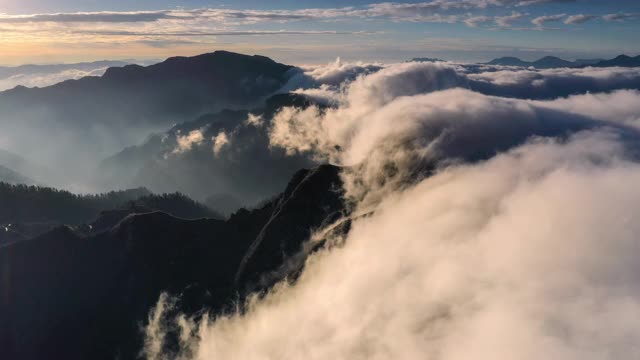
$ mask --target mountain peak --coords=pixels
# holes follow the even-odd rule
[[[567,61],[555,56],[545,56],[541,58],[536,61],[541,61],[556,60]]]
[[[622,54],[610,60],[601,61],[594,65],[598,67],[611,67],[615,66],[624,67],[640,67],[640,56],[632,57],[625,54]]]
[[[489,65],[515,66],[527,67],[531,65],[531,63],[522,60],[516,57],[502,57],[492,60],[487,63]]]
[[[571,67],[577,65],[573,62],[569,61],[553,56],[546,56],[533,62],[532,65],[537,68],[550,68],[567,67]]]
[[[516,57],[509,56],[497,58],[486,63],[488,65],[494,65],[532,67],[540,69],[558,68],[565,67],[582,67],[586,66],[607,67],[619,66],[626,67],[640,67],[640,56],[632,57],[622,54],[610,60],[594,59],[579,59],[575,61],[571,61],[565,60],[556,56],[549,55],[532,62],[524,61]]]
[[[280,73],[289,69],[291,66],[280,64],[267,57],[255,55],[248,55],[226,51],[220,50],[212,52],[189,57],[181,56],[171,57],[162,62],[148,66],[132,65],[128,65],[121,67],[113,67],[108,69],[103,76],[105,78],[117,78],[128,79],[145,74],[162,74],[163,78],[172,77],[181,77],[187,75],[193,75],[199,77],[209,75],[213,71],[218,71],[220,67],[226,67],[229,71],[240,70],[252,72],[262,71]]]

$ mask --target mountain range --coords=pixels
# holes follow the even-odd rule
[[[516,57],[503,57],[492,60],[485,64],[489,65],[516,66],[523,67],[533,67],[539,69],[544,69],[568,67],[583,67],[587,66],[600,67],[636,67],[640,66],[640,56],[632,57],[625,55],[620,55],[615,58],[610,60],[598,59],[580,59],[573,61],[566,60],[553,56],[547,56],[531,62],[522,60]]]
[[[66,174],[81,180],[99,160],[116,152],[127,146],[138,143],[150,133],[168,128],[173,124],[191,120],[201,115],[225,109],[254,107],[259,105],[269,96],[285,84],[291,74],[292,66],[277,63],[267,57],[243,55],[222,51],[191,57],[174,57],[150,66],[130,65],[109,68],[101,77],[90,76],[75,80],[68,80],[48,87],[36,88],[17,87],[0,93],[0,124],[3,128],[7,148],[28,158],[37,159],[42,163],[55,163],[56,167],[46,175],[52,179],[37,179],[54,185],[65,184]],[[33,146],[46,143],[47,147]]]

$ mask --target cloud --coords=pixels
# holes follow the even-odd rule
[[[89,22],[123,23],[134,22],[153,22],[164,19],[176,19],[185,18],[185,16],[179,16],[175,15],[169,10],[161,11],[146,11],[124,12],[88,12],[66,13],[39,14],[23,15],[12,15],[0,14],[0,23],[27,23],[50,22],[66,23]]]
[[[177,144],[176,148],[171,152],[175,154],[180,154],[191,150],[195,146],[200,145],[205,140],[204,133],[207,130],[203,128],[203,129],[192,130],[187,135],[182,135],[179,133],[176,134],[176,140]]]
[[[494,18],[495,23],[500,27],[505,28],[510,28],[513,22],[523,18],[524,16],[525,15],[519,12],[512,12],[512,14],[510,15],[502,16],[498,16]]]
[[[288,36],[292,37],[334,35],[348,36],[377,35],[385,33],[376,29],[384,22],[409,23],[439,23],[464,24],[470,27],[478,27],[493,20],[499,30],[558,30],[543,27],[542,23],[555,20],[554,15],[539,17],[533,20],[537,27],[513,27],[514,23],[530,15],[525,12],[512,11],[515,9],[541,3],[570,2],[560,0],[552,1],[544,0],[528,1],[506,0],[434,0],[415,3],[407,2],[387,2],[328,8],[273,9],[239,9],[217,8],[185,9],[164,9],[152,11],[122,11],[49,13],[18,15],[0,14],[0,30],[3,34],[2,43],[12,46],[28,43],[30,52],[44,42],[56,52],[69,53],[69,49],[62,46],[69,44],[90,46],[106,52],[113,49],[115,43],[120,48],[142,46],[145,52],[158,53],[158,49],[171,45],[181,47],[187,52],[205,51],[213,40],[207,37],[236,36]],[[330,30],[329,24],[363,23],[369,30],[364,31]],[[635,14],[611,14],[604,17],[619,21],[632,18]],[[237,50],[255,49],[258,44],[231,46]],[[506,10],[511,10],[511,15],[489,16],[490,12],[502,14]],[[278,30],[272,30],[283,23],[291,27]],[[304,44],[309,48],[319,51],[316,45]],[[272,42],[277,39],[259,40]],[[184,40],[170,39],[180,37]],[[255,28],[264,25],[263,29]]]
[[[355,213],[350,230],[336,246],[330,246],[309,258],[296,283],[283,282],[266,294],[250,299],[243,312],[208,317],[188,327],[184,358],[301,359],[401,359],[434,358],[449,360],[477,358],[534,360],[542,354],[550,358],[570,360],[631,359],[637,356],[636,338],[640,335],[640,297],[638,252],[640,225],[633,216],[640,211],[639,133],[624,119],[640,117],[637,91],[620,91],[609,94],[587,94],[548,101],[536,101],[489,96],[461,88],[469,81],[453,65],[412,63],[391,65],[333,89],[340,104],[330,109],[283,109],[271,135],[275,145],[294,151],[313,151],[343,166],[346,195],[355,202]],[[152,331],[160,339],[162,332]]]
[[[538,101],[533,103],[552,109],[556,109],[591,118],[604,120],[631,126],[636,128],[640,128],[640,91],[636,90],[619,90],[609,93],[590,93],[562,98],[556,99],[552,101]]]
[[[439,12],[455,10],[466,10],[480,7],[484,7],[484,3],[472,0],[452,1],[436,1],[431,2],[413,3],[398,3],[388,2],[369,5],[367,9],[361,12],[354,12],[357,16],[378,17],[385,17],[397,21],[426,22],[455,22],[459,19],[457,15],[444,15]]]
[[[557,15],[553,15],[543,16],[537,17],[532,20],[531,23],[538,26],[541,26],[549,22],[556,22],[561,20],[567,15],[565,14],[555,14]]]
[[[574,69],[552,70],[541,72],[501,71],[464,75],[459,68],[448,64],[409,63],[390,65],[377,72],[359,77],[342,88],[324,89],[337,107],[324,110],[314,107],[305,109],[285,108],[274,117],[270,136],[272,146],[285,148],[289,154],[302,153],[313,153],[330,162],[350,166],[362,163],[366,159],[381,159],[389,152],[413,146],[416,142],[428,151],[417,157],[420,162],[429,162],[444,158],[470,159],[479,154],[488,154],[510,147],[534,134],[547,136],[568,129],[589,128],[597,125],[588,113],[580,113],[524,100],[511,100],[500,97],[490,97],[464,89],[469,88],[490,94],[505,94],[526,99],[534,97],[549,98],[551,94],[584,92],[597,86],[603,88],[628,85],[629,78],[639,88],[640,73],[626,69]],[[374,185],[379,182],[378,168],[371,170],[357,168],[366,175],[354,183]],[[623,103],[633,104],[633,96],[623,101],[608,99],[596,103],[604,110]],[[481,132],[487,139],[477,142],[465,132],[448,130],[447,126],[464,129],[470,133]],[[415,152],[410,152],[405,160],[394,159],[408,166],[407,161],[414,161]],[[366,162],[382,167],[388,166],[384,160]],[[393,138],[396,142],[383,142],[383,136]],[[493,82],[491,87],[483,86],[487,80]],[[389,119],[393,119],[393,127],[388,129]]]
[[[340,145],[340,141],[329,141],[324,132],[330,132],[337,138],[347,138],[354,130],[351,126],[358,126],[352,120],[382,106],[400,96],[407,96],[466,85],[467,81],[465,77],[457,73],[453,67],[441,64],[411,62],[383,68],[366,76],[359,76],[352,80],[345,80],[346,87],[321,88],[323,95],[333,103],[339,105],[337,109],[328,109],[324,118],[331,129],[330,131],[322,124],[326,122],[315,120],[321,112],[315,106],[305,110],[285,108],[274,117],[273,124],[270,135],[272,145],[287,149],[290,154],[296,151],[313,151],[330,155],[336,145]],[[319,93],[310,91],[312,97]],[[343,73],[338,72],[342,75],[333,78],[343,78]],[[316,70],[316,75],[325,72]],[[328,68],[333,69],[331,63]],[[308,91],[299,93],[308,94]]]
[[[48,41],[77,43],[83,41],[100,42],[119,37],[125,42],[134,40],[149,41],[146,37],[153,36],[176,37],[263,35],[353,35],[378,34],[374,31],[349,31],[301,30],[258,30],[245,28],[259,24],[280,24],[306,21],[321,22],[354,19],[358,20],[375,18],[389,21],[404,22],[457,22],[459,17],[455,14],[436,12],[438,8],[451,10],[472,7],[472,1],[463,6],[457,1],[435,1],[431,3],[412,4],[398,3],[384,3],[367,5],[356,8],[352,7],[318,9],[312,8],[293,10],[239,10],[210,8],[189,10],[181,9],[150,11],[112,12],[90,12],[14,15],[0,14],[0,23],[5,37],[4,41]]]
[[[632,186],[640,180],[638,164],[614,158],[625,156],[615,139],[599,133],[578,135],[567,142],[537,141],[481,164],[450,168],[406,190],[390,194],[371,217],[356,221],[343,246],[313,257],[296,285],[283,285],[241,315],[221,316],[195,328],[199,342],[192,347],[195,359],[226,358],[324,359],[328,358],[361,359],[379,358],[412,359],[430,356],[446,359],[486,358],[501,359],[535,359],[542,353],[565,360],[614,358],[623,359],[636,350],[634,340],[640,331],[634,319],[640,316],[636,275],[640,269],[633,255],[638,244],[635,235],[640,230],[629,214],[637,213],[640,195]]]
[[[518,7],[519,6],[526,6],[543,4],[554,3],[569,3],[579,1],[577,0],[525,0],[523,1],[505,1],[508,2],[516,2]]]
[[[216,136],[212,138],[214,155],[217,157],[220,153],[224,147],[229,146],[231,142],[226,132],[222,131],[220,131]]]
[[[321,85],[336,87],[348,82],[355,80],[358,76],[370,74],[378,71],[383,68],[383,64],[379,63],[349,62],[345,62],[338,58],[336,60],[325,65],[302,67],[303,71],[293,75],[288,82],[280,91],[286,92],[302,88],[318,90]]]
[[[622,22],[622,21],[640,18],[640,13],[617,13],[613,14],[608,14],[603,16],[603,19],[607,21],[618,21]]]
[[[311,8],[295,10],[239,10],[210,8],[190,10],[167,10],[123,12],[85,12],[18,15],[0,15],[0,23],[18,24],[25,23],[131,23],[145,22],[147,23],[162,22],[169,24],[178,22],[213,21],[226,25],[253,24],[265,22],[281,23],[314,20],[333,20],[343,18],[366,18],[373,17],[388,18],[397,21],[427,21],[442,22],[453,17],[440,14],[440,11],[463,10],[487,6],[484,2],[471,0],[453,1],[436,0],[431,2],[415,3],[395,3],[391,2],[370,4],[363,7],[323,8]]]
[[[566,24],[581,24],[596,18],[598,18],[598,16],[594,15],[576,14],[578,15],[572,15],[566,18],[564,22]]]
[[[182,32],[144,32],[122,31],[95,31],[89,30],[87,31],[75,31],[78,33],[93,35],[116,36],[131,36],[140,37],[149,36],[172,37],[189,37],[212,36],[261,36],[284,35],[363,35],[376,34],[372,32],[356,31],[358,32],[345,32],[329,30],[325,31],[316,31],[312,30],[308,31],[301,30],[297,31],[283,30],[257,30],[235,31]]]
[[[85,69],[67,69],[56,71],[47,72],[29,73],[28,72],[15,74],[4,78],[0,78],[0,91],[11,89],[19,85],[29,87],[42,87],[52,85],[70,79],[77,79],[88,76],[101,76],[106,71],[107,67],[97,67],[94,69],[89,70]]]
[[[257,115],[250,113],[249,113],[247,118],[245,122],[246,125],[250,125],[259,128],[263,126],[264,126],[264,119],[262,115]]]
[[[470,17],[466,19],[463,21],[467,26],[472,27],[476,27],[481,24],[489,22],[493,20],[493,18],[486,16],[473,16],[475,17]]]
[[[192,30],[206,28],[221,31],[220,27],[266,23],[282,23],[308,21],[332,21],[351,18],[360,19],[379,18],[399,22],[459,22],[461,12],[477,9],[515,5],[524,6],[536,3],[557,2],[567,2],[546,0],[528,1],[494,0],[434,0],[426,2],[412,3],[390,2],[374,3],[358,7],[326,8],[307,8],[292,10],[265,10],[247,9],[241,10],[218,8],[188,9],[170,9],[151,11],[127,11],[117,12],[113,11],[91,12],[49,13],[18,15],[0,14],[0,24],[8,24],[16,26],[31,26],[41,24],[49,29],[58,25],[84,26],[90,28],[99,27],[105,31],[99,24],[110,24],[112,26],[132,24],[139,28],[141,23],[145,23],[145,27],[163,28],[168,33],[172,29],[188,27]],[[509,17],[501,17],[508,21]],[[122,29],[111,29],[117,31]]]
[[[640,89],[640,68],[591,68],[517,69],[499,66],[456,64],[450,63],[437,65],[445,69],[456,85],[489,95],[527,99],[550,99],[588,92],[604,92],[622,89]],[[354,80],[364,76],[370,81],[376,76],[366,77],[385,69],[389,72],[407,65],[397,64],[370,64],[359,62],[345,62],[338,60],[326,65],[309,67],[292,78],[281,91],[289,91],[300,89],[295,92],[307,95],[325,104],[337,104],[344,100],[339,91],[339,85],[350,83]],[[426,63],[417,66],[425,71],[432,71],[431,64]],[[413,82],[407,79],[406,86],[413,86]]]
[[[587,92],[601,92],[619,89],[640,89],[640,70],[636,68],[558,68],[538,70],[529,69],[492,71],[469,74],[470,86],[473,90],[486,94],[509,97],[524,98],[549,99]]]

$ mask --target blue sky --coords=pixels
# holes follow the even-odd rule
[[[518,56],[525,59],[533,59],[546,55],[556,55],[567,58],[611,57],[621,53],[635,55],[640,52],[640,0],[439,0],[378,3],[374,1],[325,1],[297,0],[263,1],[249,0],[228,2],[193,0],[180,1],[162,0],[122,1],[70,0],[0,0],[0,45],[5,51],[0,56],[0,63],[11,64],[30,62],[65,62],[125,58],[161,58],[174,55],[189,55],[221,49],[266,55],[285,62],[297,64],[326,62],[339,56],[351,60],[401,61],[412,57],[425,56],[461,61],[481,61],[500,56]]]

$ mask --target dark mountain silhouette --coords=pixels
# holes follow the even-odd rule
[[[29,89],[21,87],[0,93],[0,105],[3,109],[9,101],[12,105],[46,106],[59,121],[74,124],[93,123],[107,121],[166,123],[178,119],[187,120],[205,112],[226,107],[240,106],[255,103],[257,99],[271,93],[282,85],[290,66],[277,63],[267,57],[242,55],[223,51],[191,57],[172,57],[160,63],[148,66],[130,65],[109,68],[102,77],[88,77],[76,80],[69,80],[49,87]],[[119,118],[112,118],[113,108],[118,110]],[[90,113],[92,118],[86,118]]]
[[[593,65],[599,67],[640,67],[640,55],[635,57],[631,57],[626,55],[620,55],[613,59],[601,61]]]
[[[83,359],[136,359],[142,347],[141,326],[146,323],[149,312],[163,292],[180,296],[175,311],[198,315],[203,307],[219,313],[236,309],[235,305],[246,296],[245,289],[261,289],[302,266],[305,254],[320,246],[321,242],[304,246],[312,230],[347,213],[342,197],[338,168],[331,166],[322,166],[313,170],[304,170],[297,173],[282,194],[253,210],[239,210],[226,221],[211,219],[183,220],[158,212],[128,216],[109,231],[86,237],[67,227],[61,227],[34,239],[21,241],[0,247],[0,325],[0,347],[6,359],[39,359],[46,358]],[[176,339],[172,333],[169,339]]]
[[[144,196],[150,195],[149,191],[143,188],[92,195],[78,195],[65,191],[47,187],[20,185],[13,185],[5,183],[0,183],[0,223],[33,222],[50,222],[75,225],[92,220],[102,210],[115,208]]]
[[[286,82],[293,67],[277,63],[266,57],[245,55],[221,51],[211,53],[192,57],[174,57],[150,66],[130,65],[110,68],[100,77],[87,77],[41,88],[18,87],[0,93],[0,125],[8,138],[22,140],[10,143],[7,148],[28,158],[56,164],[55,172],[47,173],[55,181],[33,176],[37,179],[59,187],[71,177],[82,182],[90,169],[101,159],[127,146],[137,143],[151,132],[163,130],[174,124],[191,120],[201,115],[229,108],[251,108],[259,105]],[[47,143],[47,147],[32,146],[40,143]]]
[[[492,65],[513,66],[518,66],[525,67],[532,66],[531,62],[524,61],[516,57],[502,57],[490,61],[485,64]]]
[[[418,57],[410,60],[410,62],[441,62],[445,60],[443,60],[436,58],[422,57]]]
[[[18,225],[35,227],[42,230],[41,224],[48,224],[48,228],[58,225],[65,224],[75,226],[92,221],[98,217],[106,210],[117,210],[125,214],[121,218],[131,213],[158,211],[163,211],[182,218],[192,219],[205,217],[216,218],[221,218],[220,214],[182,194],[176,193],[155,195],[150,193],[145,187],[122,191],[115,191],[94,195],[78,195],[62,190],[46,187],[19,185],[13,185],[0,182],[0,224],[8,224]],[[33,237],[33,231],[27,231],[22,233]]]
[[[587,66],[597,64],[597,63],[606,60],[604,59],[599,58],[595,58],[593,59],[577,59],[573,62],[577,65],[583,65]]]
[[[102,162],[96,181],[121,188],[144,186],[155,192],[180,191],[199,201],[204,201],[212,195],[221,194],[234,198],[236,203],[243,205],[253,204],[281,190],[297,169],[313,166],[314,162],[303,156],[287,156],[283,149],[270,148],[268,131],[274,114],[284,106],[306,107],[311,103],[306,97],[293,94],[282,94],[269,97],[264,107],[252,110],[226,110],[218,113],[203,115],[195,120],[177,125],[165,133],[152,136],[142,145],[128,148]],[[176,153],[178,146],[177,137],[189,135],[193,130],[202,133],[202,142]],[[222,131],[230,142],[216,153],[213,149],[215,139]],[[247,123],[250,115],[261,120],[257,123]],[[231,204],[225,211],[236,210],[238,205]]]
[[[593,59],[579,59],[575,61],[570,61],[552,56],[547,56],[532,62],[525,61],[515,57],[507,57],[497,58],[485,64],[492,65],[531,67],[542,69],[568,67],[582,67],[586,66],[607,67],[614,67],[618,66],[623,67],[636,67],[640,66],[640,56],[632,57],[625,55],[621,55],[611,60]]]
[[[209,195],[204,201],[204,204],[210,208],[215,209],[225,215],[229,215],[239,209],[243,206],[241,202],[235,197],[229,194],[221,193]]]
[[[533,62],[532,65],[533,67],[542,69],[549,68],[571,67],[577,65],[573,62],[561,59],[557,57],[551,56],[547,56]]]

